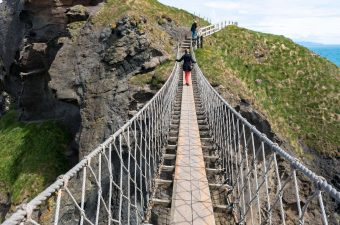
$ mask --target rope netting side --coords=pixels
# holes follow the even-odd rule
[[[197,76],[198,90],[205,113],[209,123],[210,131],[220,158],[220,169],[224,171],[218,181],[227,184],[232,187],[231,195],[233,212],[239,224],[336,224],[336,214],[335,209],[340,205],[340,193],[323,178],[314,173],[268,138],[244,118],[221,97],[204,76],[197,64],[195,68]]]
[[[19,209],[8,219],[3,223],[4,225],[25,224],[92,224],[142,224],[150,207],[152,194],[155,187],[155,180],[159,175],[159,168],[163,161],[163,152],[166,145],[171,124],[171,115],[178,86],[180,66],[176,63],[168,80],[157,94],[131,119],[121,128],[64,175],[59,177],[54,183],[28,203]]]

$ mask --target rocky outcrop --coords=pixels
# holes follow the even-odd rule
[[[0,190],[0,220],[6,216],[6,214],[10,208],[11,204],[10,195],[9,193],[1,192]],[[2,188],[2,185],[0,181],[0,188]]]
[[[5,2],[1,7],[2,16],[11,15],[0,22],[2,31],[0,42],[2,47],[0,54],[3,58],[1,77],[4,89],[16,100],[16,104],[21,113],[21,120],[35,120],[56,119],[66,125],[75,137],[73,151],[79,151],[81,157],[102,141],[127,119],[129,103],[134,93],[128,86],[128,80],[132,75],[152,70],[158,65],[165,61],[168,57],[162,49],[152,46],[148,33],[140,29],[141,25],[147,23],[147,19],[126,17],[119,21],[114,29],[110,27],[98,27],[85,20],[90,16],[86,6],[99,3],[96,1],[43,1],[35,0],[26,2],[17,0],[13,2]],[[70,30],[70,23],[84,21],[76,32]],[[75,5],[80,3],[84,5]]]
[[[69,23],[78,21],[82,21],[87,20],[89,16],[89,12],[88,12],[87,8],[82,5],[76,5],[74,6],[69,8],[66,13],[68,20]]]
[[[20,0],[7,1],[0,5],[0,92],[4,91],[9,94],[14,107],[20,112],[20,120],[27,121],[56,120],[62,123],[75,136],[68,153],[69,158],[75,163],[114,132],[131,116],[131,110],[137,110],[153,96],[155,90],[145,90],[129,86],[129,79],[134,75],[152,70],[169,58],[167,52],[152,41],[150,35],[146,29],[140,29],[149,23],[145,18],[127,17],[120,19],[114,27],[101,27],[94,24],[88,19],[93,10],[88,10],[89,6],[95,5],[102,1],[86,0],[82,1],[66,0],[32,0],[28,1]],[[170,35],[176,31],[175,24],[171,21],[158,26]],[[11,201],[1,196],[1,211],[8,210],[7,203]],[[4,98],[0,99],[0,104],[8,102],[7,94],[3,94]]]
[[[117,23],[116,28],[101,28],[88,24],[83,28],[75,43],[70,39],[61,39],[63,46],[58,53],[49,71],[51,79],[49,86],[54,92],[58,99],[62,99],[65,101],[74,102],[80,106],[81,128],[77,137],[77,143],[79,143],[79,150],[81,155],[86,154],[95,147],[125,122],[128,118],[129,105],[133,95],[137,91],[128,86],[128,79],[135,74],[143,72],[149,68],[144,67],[151,62],[158,61],[154,65],[154,67],[166,59],[162,50],[152,48],[147,33],[140,33],[138,29],[138,23],[144,23],[142,19],[137,22],[134,18],[126,17]]]

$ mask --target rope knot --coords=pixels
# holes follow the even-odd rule
[[[318,189],[321,189],[321,186],[325,181],[326,183],[326,179],[324,177],[316,175],[318,176],[316,176],[317,178],[316,185]]]
[[[23,204],[22,208],[26,213],[26,218],[27,220],[31,220],[32,215],[33,211],[33,206],[31,204],[27,203],[28,204]]]
[[[88,155],[83,158],[86,160],[86,166],[88,166],[91,162],[92,157]]]
[[[80,208],[79,211],[80,209],[80,214],[84,217],[86,217],[85,210]]]
[[[106,145],[104,144],[100,144],[100,148],[101,148],[100,152],[104,152],[106,147]]]
[[[102,195],[102,190],[101,186],[98,186],[98,195]]]
[[[295,157],[291,164],[291,166],[295,171],[298,167],[298,164],[300,164],[300,160],[296,158]]]
[[[277,152],[275,148],[275,147],[279,147],[278,143],[272,143],[271,148],[274,152]]]
[[[68,183],[70,178],[68,176],[64,175],[63,175],[59,177],[61,178],[60,179],[64,180],[63,181],[63,186],[65,189],[68,185]]]

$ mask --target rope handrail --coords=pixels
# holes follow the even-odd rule
[[[274,211],[280,213],[281,224],[286,224],[287,214],[286,210],[287,206],[284,201],[285,194],[289,192],[287,186],[291,187],[295,196],[295,202],[297,210],[296,223],[303,224],[305,220],[305,216],[308,206],[318,201],[318,207],[320,211],[320,217],[315,219],[321,219],[320,223],[327,224],[331,211],[329,208],[332,201],[331,198],[340,203],[340,192],[337,190],[324,179],[313,172],[305,166],[296,158],[292,156],[272,141],[264,134],[259,131],[255,126],[251,124],[224,99],[210,84],[197,64],[196,63],[195,68],[197,76],[198,91],[209,122],[211,135],[215,144],[218,149],[218,153],[221,158],[221,162],[220,166],[226,171],[220,178],[220,182],[226,182],[233,187],[233,197],[238,205],[238,215],[239,219],[238,223],[263,224],[272,224]],[[302,192],[299,177],[303,177],[309,180],[310,187],[314,187],[314,191],[311,193]],[[280,166],[286,165],[280,161],[281,159],[288,163],[289,167],[285,167],[285,171],[280,171]],[[326,194],[328,206],[325,208],[322,192]],[[301,202],[302,196],[304,200],[304,207]],[[194,58],[194,52],[192,52]]]
[[[98,220],[104,217],[107,224],[130,224],[133,219],[138,225],[143,222],[150,207],[151,201],[150,197],[155,187],[154,181],[159,174],[159,168],[163,161],[163,149],[167,141],[171,123],[170,116],[178,87],[179,73],[179,64],[175,63],[170,76],[162,87],[148,103],[117,131],[107,139],[65,174],[61,176],[52,184],[28,203],[24,205],[8,218],[2,225],[11,225],[25,223],[38,224],[41,216],[39,210],[51,199],[55,202],[54,217],[49,219],[49,224],[59,224],[65,214],[70,213],[62,207],[62,201],[74,207],[71,211],[78,210],[80,218],[73,218],[82,225],[85,221],[90,224],[98,224]],[[86,209],[84,204],[91,200],[97,208],[93,214],[90,209]],[[71,193],[70,183],[81,190],[81,196],[77,193]],[[92,191],[92,195],[96,195],[96,201],[92,200],[93,196],[86,196],[89,187]],[[114,205],[111,201],[113,192],[117,194]],[[177,46],[177,57],[179,53],[179,46]],[[82,182],[76,181],[82,176]],[[113,212],[113,207],[120,207]],[[130,193],[133,188],[135,193]],[[105,179],[106,185],[102,184]]]

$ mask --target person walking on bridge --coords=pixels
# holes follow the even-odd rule
[[[176,59],[177,62],[185,61],[183,63],[183,70],[185,74],[185,85],[189,86],[189,81],[191,73],[192,68],[192,64],[197,62],[195,61],[194,61],[188,49],[185,49],[185,53],[184,54],[180,59]]]

